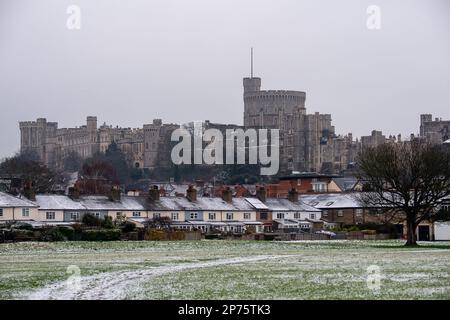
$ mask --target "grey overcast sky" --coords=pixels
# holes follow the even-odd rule
[[[307,112],[331,113],[337,133],[353,132],[355,136],[368,135],[374,128],[390,134],[418,132],[419,114],[429,113],[446,119],[450,118],[450,1],[442,0],[196,0],[0,0],[0,158],[11,155],[19,149],[19,121],[45,117],[50,121],[58,121],[60,127],[83,125],[87,115],[97,115],[99,122],[128,127],[139,127],[155,118],[177,123],[208,119],[215,122],[243,124],[242,78],[250,73],[250,46],[255,48],[255,75],[261,77],[263,89],[287,89],[307,91]],[[366,26],[367,15],[366,10],[369,5],[378,5],[381,9],[381,30],[369,30]],[[81,9],[81,30],[68,30],[66,26],[68,5],[78,5]]]

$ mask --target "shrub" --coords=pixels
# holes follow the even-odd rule
[[[106,229],[114,229],[114,227],[115,227],[113,222],[112,217],[109,216],[105,216],[103,222],[102,220],[101,226]]]
[[[31,230],[29,231],[33,230],[33,226],[30,224],[22,222],[19,222],[14,225],[13,224],[14,229],[23,230]]]
[[[121,231],[118,229],[102,229],[98,230],[84,230],[82,233],[82,240],[87,241],[111,241],[120,240],[121,235]]]
[[[67,240],[75,240],[75,232],[74,228],[70,227],[60,226],[59,228],[58,226],[58,231],[62,234],[66,241]]]
[[[66,240],[66,239],[63,234],[59,229],[60,228],[51,227],[50,228],[46,228],[41,230],[40,235],[40,241],[62,241]]]
[[[122,232],[126,233],[135,231],[136,227],[136,225],[134,223],[127,221],[120,226],[122,230]]]
[[[35,241],[39,239],[40,237],[40,235],[38,231],[37,234],[33,231],[29,230],[16,229],[12,231],[12,236],[13,240],[18,241]]]
[[[87,213],[83,215],[82,222],[84,225],[92,227],[97,227],[101,225],[102,221],[98,218],[94,216],[94,215],[90,213]]]

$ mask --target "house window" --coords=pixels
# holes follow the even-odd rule
[[[175,221],[179,220],[179,213],[172,213],[171,218],[174,222]]]
[[[312,220],[316,219],[316,214],[312,213],[310,215],[310,219],[314,219]]]
[[[160,218],[160,213],[154,213],[153,216],[153,218]]]
[[[325,192],[326,190],[326,183],[313,183],[312,185],[314,193],[315,192]]]
[[[29,208],[22,208],[22,217],[29,217]]]
[[[284,219],[284,213],[277,213],[277,219]]]
[[[233,213],[227,213],[226,215],[226,219],[229,220],[233,220]]]
[[[363,211],[363,209],[356,209],[356,216],[358,217],[362,217]]]
[[[323,214],[324,217],[328,217],[328,211],[324,211]]]
[[[268,216],[266,212],[261,212],[260,215],[260,219],[263,220],[267,220],[268,218]]]
[[[338,217],[343,217],[344,215],[343,210],[338,210],[338,215],[337,213]]]
[[[122,212],[116,212],[116,218],[118,218],[122,217]]]
[[[46,219],[49,220],[54,220],[55,218],[55,212],[46,212]]]
[[[74,221],[74,220],[78,220],[79,218],[79,213],[77,212],[72,212],[70,216],[70,219]]]
[[[215,220],[216,218],[216,213],[209,213],[209,220]]]
[[[294,219],[301,219],[301,214],[297,212],[298,213],[294,213]]]
[[[190,213],[190,219],[198,219],[198,213]]]
[[[135,212],[134,211],[132,215],[134,216],[132,217],[140,217],[141,216],[141,212],[136,211]]]
[[[4,209],[0,208],[0,217],[3,217],[3,210]]]
[[[251,214],[249,213],[244,213],[244,219],[246,220],[250,220],[251,218]]]
[[[100,212],[95,212],[94,215],[96,218],[100,218]]]

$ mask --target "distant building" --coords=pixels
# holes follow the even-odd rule
[[[244,127],[249,128],[280,129],[280,172],[285,174],[294,171],[324,171],[333,172],[343,170],[347,168],[348,163],[353,162],[357,153],[358,145],[352,138],[351,134],[344,137],[335,135],[335,127],[331,125],[331,114],[321,114],[317,112],[313,114],[307,114],[305,106],[306,93],[301,91],[275,90],[261,90],[261,78],[252,77],[243,79],[244,91]]]
[[[420,117],[420,137],[423,138],[432,143],[441,143],[450,139],[450,120],[442,120],[442,118],[436,118],[433,121],[432,114],[421,114]]]
[[[386,143],[387,139],[386,138],[382,133],[381,131],[373,130],[370,136],[362,136],[361,139],[361,145],[363,148],[366,147],[375,147],[382,144]]]
[[[170,160],[170,133],[180,126],[172,124],[162,124],[161,119],[154,120],[152,124],[146,124],[141,128],[123,128],[104,125],[97,127],[97,117],[89,116],[85,125],[74,128],[58,128],[58,122],[49,122],[44,118],[40,118],[35,121],[19,122],[21,137],[21,151],[33,151],[37,153],[44,164],[52,168],[62,168],[66,158],[72,151],[84,159],[89,157],[98,152],[105,152],[111,143],[115,142],[124,153],[130,165],[140,168],[152,168],[162,163],[167,165]]]

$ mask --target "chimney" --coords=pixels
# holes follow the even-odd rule
[[[36,199],[35,190],[34,192],[33,184],[31,181],[27,181],[25,184],[23,191],[24,196],[30,200],[33,201],[37,200]]]
[[[232,203],[232,191],[230,187],[228,185],[226,188],[222,190],[222,199],[228,203]]]
[[[68,196],[73,200],[79,199],[80,195],[80,192],[78,188],[74,187],[70,187],[68,191]]]
[[[266,202],[267,193],[265,187],[259,187],[256,192],[256,197],[262,202]]]
[[[189,201],[196,201],[197,199],[197,191],[192,185],[188,185],[190,186],[188,187],[186,197],[187,197]]]
[[[159,201],[160,199],[160,192],[157,185],[151,186],[153,187],[149,189],[149,199],[152,201]]]
[[[120,201],[121,197],[121,191],[119,186],[116,185],[111,188],[111,190],[109,196],[110,201]]]
[[[288,196],[288,200],[294,203],[297,203],[299,198],[298,195],[297,189],[293,188],[289,190]]]

